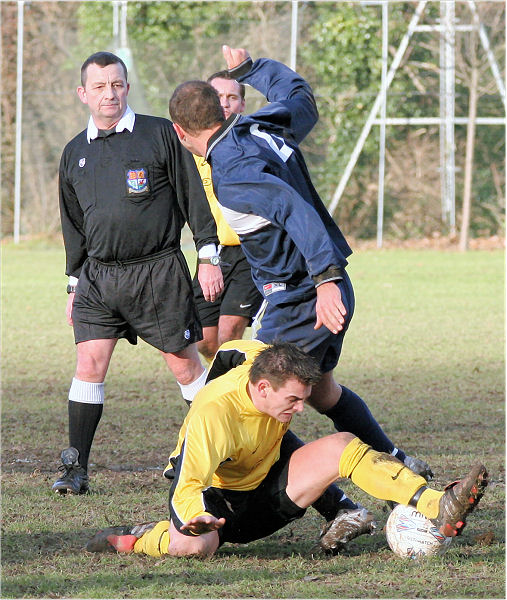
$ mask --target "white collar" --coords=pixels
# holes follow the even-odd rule
[[[117,124],[115,128],[115,132],[120,132],[127,129],[131,132],[133,131],[135,120],[135,114],[128,105],[125,112]],[[94,121],[92,116],[90,116],[87,129],[87,139],[89,143],[98,137],[98,129]]]

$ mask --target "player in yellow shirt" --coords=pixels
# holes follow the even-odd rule
[[[461,533],[467,516],[478,503],[487,484],[487,468],[477,463],[464,479],[448,486],[443,492],[427,487],[426,481],[393,456],[375,451],[352,434],[339,432],[314,441],[285,456],[280,455],[281,442],[294,414],[301,412],[321,374],[317,362],[292,344],[279,343],[268,346],[260,342],[235,341],[223,346],[220,352],[244,352],[246,360],[209,383],[198,393],[181,428],[177,446],[171,457],[176,473],[170,495],[170,520],[133,527],[115,527],[100,531],[85,547],[89,551],[114,550],[160,556],[204,556],[213,554],[224,542],[244,543],[268,536],[304,514],[307,509],[337,477],[349,478],[364,491],[378,498],[412,506],[432,521],[444,536],[454,536]],[[227,359],[214,367],[227,369]]]

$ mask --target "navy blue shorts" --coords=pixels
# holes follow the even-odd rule
[[[137,335],[160,351],[173,353],[180,351],[189,345],[202,339],[202,331],[193,299],[190,275],[184,256],[179,249],[168,253],[163,252],[150,258],[119,264],[106,264],[90,258],[85,261],[79,278],[72,311],[75,343],[98,339],[114,339],[125,338],[132,344],[137,344]]]
[[[235,246],[223,246],[220,251],[221,267],[224,280],[224,290],[221,296],[214,302],[205,301],[196,273],[193,282],[194,297],[202,327],[212,327],[217,326],[221,315],[239,316],[244,317],[251,323],[262,302],[262,296],[256,287],[252,279],[250,266],[240,245]]]
[[[337,334],[333,334],[324,326],[317,330],[313,329],[316,322],[316,294],[306,300],[295,303],[279,305],[272,305],[268,303],[260,322],[261,326],[256,335],[257,339],[269,344],[279,341],[290,342],[295,344],[306,353],[311,355],[318,361],[323,373],[333,370],[338,363],[341,352],[344,337],[353,315],[355,304],[354,292],[350,279],[344,270],[342,281],[337,282],[341,292],[343,302],[347,311],[344,328]]]

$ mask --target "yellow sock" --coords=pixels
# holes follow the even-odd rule
[[[439,506],[440,500],[444,493],[429,488],[423,492],[417,503],[417,510],[428,518],[432,519],[437,517],[439,512]]]
[[[413,496],[422,486],[426,485],[426,480],[421,476],[417,475],[396,458],[388,454],[375,451],[368,445],[362,442],[358,438],[354,438],[345,448],[340,459],[339,466],[340,476],[349,478],[359,487],[372,496],[380,499],[393,501],[402,504],[408,504]],[[426,492],[424,491],[419,502],[421,505],[421,500]]]
[[[151,556],[158,557],[168,553],[169,541],[169,521],[160,521],[155,526],[155,527],[146,533],[137,540],[134,546],[134,553],[143,553]]]

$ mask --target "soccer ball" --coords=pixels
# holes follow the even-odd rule
[[[441,534],[432,522],[414,508],[399,504],[394,509],[389,516],[385,528],[386,536],[389,546],[393,552],[402,557],[414,559],[418,559],[437,554],[443,554],[448,548],[452,539]]]

